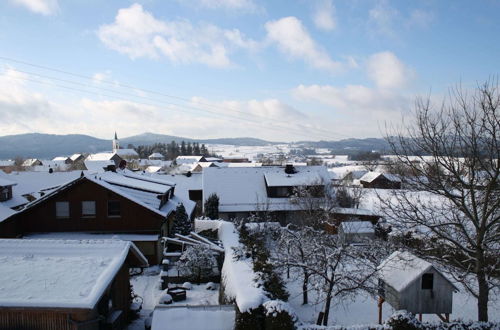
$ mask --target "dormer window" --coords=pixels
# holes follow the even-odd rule
[[[434,279],[433,273],[426,273],[422,275],[422,284],[421,286],[422,290],[433,290],[433,277]]]
[[[10,186],[6,186],[8,187],[0,187],[0,202],[6,201],[12,198],[12,187]]]

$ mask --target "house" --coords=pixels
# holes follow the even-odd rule
[[[459,289],[432,264],[407,252],[396,251],[380,264],[378,268],[379,280],[379,294],[381,298],[381,302],[386,301],[396,310],[404,309],[414,314],[436,314],[443,320],[449,320],[449,316],[452,312],[453,292]],[[382,303],[379,304],[381,309]]]
[[[160,153],[156,153],[158,152],[154,153],[153,153],[150,155],[148,157],[149,160],[163,160],[164,158],[164,156]]]
[[[219,198],[219,216],[223,219],[227,220],[239,218],[245,218],[253,214],[272,214],[274,220],[283,224],[297,221],[298,211],[303,211],[303,206],[292,197],[297,189],[314,189],[321,192],[329,181],[329,177],[326,167],[320,166],[289,167],[275,166],[266,166],[264,167],[213,167],[205,168],[203,172],[203,199],[205,200],[212,194],[216,194]]]
[[[177,165],[188,164],[192,164],[202,162],[206,162],[206,160],[204,156],[178,156],[175,161],[176,161]]]
[[[30,167],[43,165],[42,161],[38,159],[26,159],[22,164],[21,166],[26,167]]]
[[[148,267],[147,260],[132,243],[118,240],[83,240],[79,241],[69,240],[44,240],[0,239],[0,281],[1,285],[0,306],[0,329],[117,329],[124,328],[129,321],[131,297],[129,277],[129,267]]]
[[[394,175],[385,173],[375,172],[368,172],[359,179],[361,185],[365,188],[391,189],[401,189],[401,182],[400,178]]]
[[[67,233],[77,232],[81,234],[126,234],[139,248],[153,265],[160,260],[158,238],[169,234],[177,206],[181,203],[185,206],[188,216],[192,216],[195,206],[195,202],[179,198],[174,194],[175,184],[162,180],[133,174],[129,170],[122,173],[107,172],[98,174],[85,174],[49,192],[25,206],[25,208],[10,218],[0,223],[0,234],[12,236],[28,236],[34,233]]]
[[[12,199],[13,195],[12,191],[12,187],[18,184],[14,182],[0,177],[0,202],[4,202],[8,200]]]
[[[16,165],[14,160],[0,160],[0,170],[8,169],[12,168]]]
[[[83,161],[85,157],[83,156],[85,155],[77,153],[75,154],[74,154],[69,157],[73,163],[81,161]]]
[[[73,162],[71,158],[70,157],[60,156],[59,157],[55,157],[53,160],[54,162],[59,163],[68,164],[72,164]]]
[[[226,156],[225,158],[224,156],[223,162],[228,163],[248,163],[249,161],[249,159],[245,157],[237,156]]]
[[[122,161],[124,159],[122,157],[115,153],[109,152],[101,152],[103,153],[90,154],[85,160],[86,167],[88,162],[93,162],[97,161],[98,162],[109,161],[113,161],[113,162],[117,168],[118,167]]]

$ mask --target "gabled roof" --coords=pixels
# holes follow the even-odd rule
[[[458,289],[452,282],[430,263],[408,252],[399,251],[395,251],[378,266],[379,278],[399,292],[404,290],[412,283],[432,268],[439,272],[457,291]]]
[[[125,156],[138,156],[138,153],[133,149],[119,149],[115,150],[115,153],[122,157]]]
[[[376,179],[381,176],[386,178],[388,180],[394,182],[400,182],[401,180],[395,175],[390,174],[386,173],[376,172],[368,172],[359,179],[361,181],[370,183]]]
[[[74,308],[93,309],[128,257],[134,257],[136,266],[147,267],[147,260],[132,242],[117,240],[43,240],[4,239],[0,239],[0,280],[1,286],[0,307]]]
[[[296,167],[296,173],[290,174],[285,173],[284,169],[273,171],[266,172],[264,175],[268,187],[286,186],[290,186],[295,187],[300,186],[319,185],[323,185],[329,182],[330,180],[328,173],[326,170],[319,172],[316,167],[310,167],[304,166],[302,167]]]
[[[13,181],[6,179],[0,177],[0,187],[4,187],[17,185],[17,183]]]
[[[188,164],[197,163],[205,159],[204,158],[203,156],[179,156],[176,158],[176,162],[179,164]]]
[[[110,152],[102,152],[100,153],[91,154],[85,159],[88,161],[102,161],[111,160],[115,154],[116,153]]]
[[[155,152],[157,153],[152,153],[152,154],[147,157],[149,158],[164,158],[164,156],[160,153]]]
[[[77,160],[78,158],[83,157],[83,155],[78,153],[71,155],[69,158],[73,161]]]
[[[60,157],[56,157],[51,160],[56,161],[65,161],[69,159],[70,159],[72,158],[65,156],[67,157],[63,156],[58,156]]]

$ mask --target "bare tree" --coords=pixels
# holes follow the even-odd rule
[[[488,321],[488,303],[491,290],[498,290],[500,281],[500,214],[499,209],[500,137],[500,95],[497,82],[488,81],[470,93],[459,87],[451,91],[449,99],[437,110],[433,109],[429,99],[417,101],[416,105],[414,123],[405,125],[400,131],[389,133],[387,139],[400,166],[393,167],[403,169],[403,181],[409,189],[392,191],[392,195],[382,199],[382,207],[389,219],[393,219],[393,226],[407,231],[411,229],[414,234],[406,237],[403,242],[413,248],[416,253],[440,263],[448,269],[453,277],[461,282],[472,295],[477,298],[478,320]]]

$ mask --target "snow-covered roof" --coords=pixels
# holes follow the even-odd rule
[[[0,239],[0,307],[7,307],[74,308],[93,309],[124,263],[130,251],[140,260],[143,266],[147,265],[146,259],[132,242],[117,240],[34,240],[14,239]]]
[[[346,221],[341,223],[340,227],[342,232],[348,234],[373,234],[375,231],[373,226],[371,222],[367,221]]]
[[[203,194],[205,198],[213,193],[217,194],[219,198],[219,212],[248,212],[261,210],[265,209],[271,211],[282,211],[297,210],[301,207],[289,198],[268,198],[266,186],[265,175],[275,173],[279,175],[284,174],[284,167],[277,167],[268,166],[264,167],[223,167],[225,168],[212,167],[204,169],[203,174]],[[328,178],[328,174],[326,168],[322,166],[309,166],[307,167],[297,167],[298,174],[304,171],[306,177],[310,178],[311,173],[317,173],[322,177]],[[307,182],[300,179],[301,183]]]
[[[70,240],[99,240],[108,239],[128,241],[158,241],[158,234],[126,234],[102,233],[80,232],[47,232],[45,233],[30,233],[24,236],[23,235],[23,239],[47,239]]]
[[[197,163],[205,157],[202,156],[178,156],[176,159],[177,164],[188,164]]]
[[[148,166],[145,170],[146,172],[151,173],[156,173],[162,169],[162,166]]]
[[[349,215],[354,215],[373,216],[378,216],[377,214],[372,211],[368,209],[352,208],[335,208],[333,211],[333,213]]]
[[[99,153],[91,154],[85,159],[88,161],[100,161],[111,160],[115,153],[111,152],[103,152]]]
[[[400,182],[401,181],[398,176],[386,173],[376,172],[369,172],[365,174],[358,180],[370,183],[371,182],[378,178],[379,176],[383,176],[384,177],[390,181],[396,182]]]
[[[15,161],[13,160],[0,160],[0,166],[3,167],[11,166],[15,165]]]
[[[22,164],[22,166],[28,167],[32,166],[38,162],[40,160],[36,159],[26,159]]]
[[[233,305],[210,305],[205,306],[157,306],[154,310],[151,327],[152,330],[175,330],[179,329],[202,330],[232,330],[235,326],[236,313]]]
[[[116,148],[115,153],[122,157],[130,156],[137,157],[138,155],[138,153],[133,149],[117,149]]]
[[[4,203],[0,203],[0,222],[1,222],[8,218],[14,214],[17,212],[4,205],[1,205]]]
[[[82,154],[77,153],[72,155],[69,157],[72,161],[74,161],[83,156]]]
[[[401,291],[408,287],[411,283],[419,278],[423,274],[433,268],[439,272],[432,264],[408,252],[400,251],[395,251],[378,266],[379,278],[392,287],[397,291]],[[443,275],[444,278],[446,279],[454,286],[452,282],[450,281]]]
[[[0,187],[4,187],[17,185],[17,183],[13,181],[0,177]]]
[[[322,167],[309,167],[305,166],[303,167],[295,167],[297,173],[291,174],[287,174],[282,167],[281,170],[275,171],[266,172],[264,175],[268,187],[289,186],[296,187],[298,186],[323,185],[329,182],[329,176],[326,168]],[[319,169],[324,169],[320,171]]]
[[[58,157],[56,157],[52,159],[52,160],[56,162],[59,161],[68,161],[66,160],[70,159],[70,157],[60,156]]]
[[[85,166],[89,171],[96,172],[104,172],[107,167],[110,166],[114,166],[116,165],[114,161],[110,160],[90,160],[87,158],[84,162]]]
[[[164,158],[164,156],[160,153],[155,152],[157,153],[152,153],[152,154],[147,157],[149,158]]]

